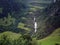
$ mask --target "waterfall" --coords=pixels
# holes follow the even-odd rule
[[[34,32],[38,31],[37,30],[37,24],[35,16],[34,18]]]

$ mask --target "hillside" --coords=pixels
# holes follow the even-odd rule
[[[60,28],[56,29],[53,33],[45,38],[40,40],[33,39],[33,42],[32,43],[33,43],[33,45],[56,45],[56,44],[59,44],[60,45]],[[19,38],[21,35],[13,32],[9,32],[8,30],[7,32],[0,33],[0,41],[9,41],[10,43],[6,42],[6,44],[10,44],[10,43],[14,44],[14,42],[18,41],[20,38]],[[15,45],[17,45],[16,43]],[[2,39],[5,39],[5,40]],[[1,45],[1,42],[0,42]],[[2,43],[5,44],[5,43]],[[4,37],[6,37],[4,38]],[[5,38],[7,38],[5,39]],[[25,36],[24,36],[25,37]],[[26,38],[27,39],[27,38]],[[7,39],[7,40],[6,39]],[[8,40],[9,39],[9,40]],[[23,40],[23,39],[22,39]],[[12,42],[13,41],[13,42]],[[18,43],[18,42],[17,43]],[[20,43],[20,42],[19,43]],[[23,43],[22,43],[23,44]],[[19,45],[19,44],[18,45]]]
[[[60,0],[0,0],[0,45],[60,45]]]
[[[59,28],[55,30],[52,34],[45,38],[40,40],[38,40],[38,45],[54,45],[59,44],[60,45],[60,28]]]
[[[7,32],[0,33],[0,40],[3,39],[4,36],[7,36],[5,37],[11,39],[11,41],[17,39],[21,36],[21,34],[13,33],[15,32],[5,31]]]
[[[22,34],[28,33],[29,34],[33,37],[37,37],[35,38],[40,39],[44,38],[52,33],[55,29],[60,27],[60,4],[59,6],[60,2],[59,0],[57,0],[55,3],[54,0],[11,0],[13,1],[9,0],[4,1],[6,0],[0,0],[0,31],[1,33],[7,31],[9,31]],[[35,34],[34,29],[34,16],[36,18],[37,26],[37,31]]]

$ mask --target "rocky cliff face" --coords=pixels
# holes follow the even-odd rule
[[[38,30],[36,34],[37,38],[43,38],[49,35],[57,28],[60,28],[60,18],[59,18],[60,17],[60,14],[59,14],[60,13],[59,10],[60,10],[60,7],[59,6],[60,6],[59,4],[59,1],[57,1],[56,3],[53,3],[46,8],[45,9],[41,14],[39,18],[39,22],[38,23],[39,26],[38,26]],[[40,24],[40,25],[39,24]],[[40,35],[39,35],[40,34]]]

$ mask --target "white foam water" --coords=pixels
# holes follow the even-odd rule
[[[37,24],[35,16],[34,18],[34,32],[38,31],[37,30]]]

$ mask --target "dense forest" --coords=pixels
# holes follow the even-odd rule
[[[59,33],[60,34],[60,32],[59,27],[60,29],[60,0],[0,0],[0,45],[40,45],[42,44],[37,44],[38,41],[36,40],[40,40],[49,37],[47,36],[53,37],[49,35],[54,34],[56,34],[52,32],[56,32],[56,30],[59,31],[59,32],[58,36],[59,35],[59,38],[60,36]],[[37,30],[38,31],[34,32],[35,30],[34,26],[34,22],[37,22]],[[14,38],[15,36],[17,38]],[[10,38],[9,36],[10,34]],[[13,38],[11,38],[12,36]],[[60,44],[60,41],[59,42]],[[20,42],[22,43],[19,43]]]

